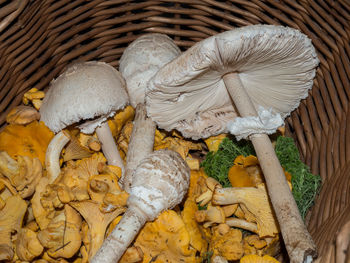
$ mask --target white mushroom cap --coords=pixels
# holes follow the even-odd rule
[[[85,62],[70,66],[66,71],[50,84],[50,88],[45,97],[42,105],[40,109],[41,119],[52,131],[56,133],[70,125],[85,120],[89,121],[79,127],[83,133],[93,133],[98,126],[109,117],[114,115],[116,111],[126,106],[129,101],[125,81],[120,73],[114,67],[102,62]]]
[[[181,53],[180,49],[176,45],[171,38],[163,34],[153,33],[141,36],[131,43],[125,50],[120,60],[119,69],[125,79],[127,84],[127,88],[130,98],[130,103],[134,108],[139,103],[144,103],[145,92],[148,82],[162,66],[171,61]]]
[[[134,203],[148,216],[148,220],[154,220],[160,212],[167,209],[171,209],[182,201],[188,189],[190,176],[190,169],[187,164],[178,153],[167,149],[163,149],[154,152],[147,157],[143,159],[134,172],[134,177],[130,191],[130,195],[128,201],[128,206],[133,206],[130,204]]]
[[[226,123],[203,134],[202,130],[196,130],[196,120],[205,113],[216,112],[225,109],[229,111],[231,116],[237,116],[235,109],[222,78],[225,74],[233,72],[238,74],[244,86],[256,109],[260,106],[266,109],[272,108],[273,112],[279,113],[283,119],[299,105],[301,99],[307,97],[308,91],[312,86],[318,60],[310,39],[299,31],[288,27],[268,25],[254,25],[223,32],[199,42],[159,70],[149,83],[146,93],[146,100],[148,115],[162,128],[167,130],[178,129],[184,136],[196,139],[206,137],[227,131]],[[183,133],[184,122],[194,126],[193,131]],[[207,123],[208,127],[215,126],[216,118],[215,113]]]

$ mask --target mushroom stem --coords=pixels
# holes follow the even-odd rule
[[[266,182],[269,196],[277,218],[279,223],[285,245],[290,258],[291,263],[295,263],[304,262],[308,258],[316,256],[316,247],[312,239],[305,226],[298,209],[297,205],[289,187],[283,171],[270,140],[267,134],[254,134],[250,136],[262,169]],[[253,116],[258,115],[254,106],[242,83],[238,74],[234,73],[230,73],[223,76],[224,83],[238,111],[242,117]]]
[[[163,210],[171,209],[181,202],[188,188],[190,173],[189,167],[178,153],[168,150],[160,150],[152,153],[141,161],[135,171],[135,177],[132,183],[130,194],[127,202],[128,208],[121,220],[104,242],[100,250],[96,253],[91,262],[95,263],[99,262],[106,263],[118,262],[143,225],[148,221],[153,221]]]
[[[147,117],[145,104],[137,104],[136,110],[132,133],[130,139],[127,156],[126,163],[126,170],[124,175],[121,179],[122,185],[125,191],[129,192],[132,181],[132,176],[134,171],[142,159],[149,155],[149,154],[153,152],[154,141],[155,131],[156,125],[151,119]]]
[[[144,224],[146,223],[147,219],[146,215],[142,213],[139,209],[135,209],[135,207],[129,207],[118,224],[111,233],[106,239],[103,244],[93,258],[92,257],[91,263],[103,263],[118,262],[124,253],[127,247],[129,246]]]
[[[119,151],[115,142],[112,134],[107,122],[103,122],[100,126],[96,128],[96,133],[99,140],[101,144],[102,150],[103,153],[106,158],[109,165],[119,166],[122,170],[122,174],[123,174],[125,169],[124,167],[123,160],[121,159]]]
[[[67,132],[63,131],[60,131],[50,142],[46,151],[45,160],[45,164],[47,172],[47,173],[50,183],[54,182],[55,179],[59,176],[60,172],[60,161],[59,163],[60,154],[65,145],[70,141],[70,136]]]
[[[235,218],[231,217],[233,218],[226,218],[226,219],[225,223],[230,226],[233,227],[235,227],[243,229],[256,233],[258,232],[257,225],[257,224],[243,220],[244,219]]]

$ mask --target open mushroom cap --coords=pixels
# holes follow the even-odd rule
[[[128,92],[130,96],[130,103],[134,108],[139,103],[143,103],[144,101],[145,92],[148,82],[160,68],[178,56],[181,52],[179,48],[175,44],[171,38],[163,34],[155,33],[143,35],[135,40],[126,48],[120,60],[119,69],[126,81]]]
[[[57,132],[74,123],[84,120],[91,120],[88,122],[79,126],[83,133],[91,133],[104,121],[109,117],[114,115],[116,111],[124,107],[129,101],[125,81],[120,73],[110,65],[100,62],[91,61],[72,65],[62,74],[50,84],[50,88],[45,97],[42,105],[40,109],[41,119],[52,131]]]
[[[235,108],[228,93],[223,80],[224,75],[230,73],[237,73],[256,109],[260,106],[280,114],[283,119],[300,104],[300,100],[308,96],[308,91],[312,86],[318,60],[310,39],[299,31],[288,27],[269,25],[253,25],[239,28],[221,33],[206,39],[196,44],[159,70],[149,83],[146,93],[146,100],[148,115],[162,128],[168,130],[177,129],[186,137],[197,139],[219,134],[227,131],[226,122],[233,119],[224,115],[237,116]],[[196,129],[197,121],[204,123],[201,116],[206,116],[206,129]]]

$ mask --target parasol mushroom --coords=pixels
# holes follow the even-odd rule
[[[133,129],[129,144],[126,162],[126,168],[125,175],[121,178],[121,182],[125,190],[129,192],[133,172],[141,160],[153,151],[155,128],[155,123],[147,117],[144,102],[145,92],[148,82],[160,68],[178,56],[181,52],[170,37],[163,34],[153,33],[141,36],[131,43],[125,50],[120,60],[119,69],[126,81],[128,93],[130,97],[130,103],[136,110]]]
[[[102,145],[102,150],[109,164],[118,166],[124,170],[124,166],[110,129],[106,120],[129,103],[128,95],[125,87],[126,85],[125,81],[119,72],[111,66],[102,62],[91,61],[72,65],[67,70],[51,83],[51,86],[44,99],[40,109],[41,119],[53,132],[58,133],[55,137],[50,145],[46,154],[46,167],[49,173],[54,174],[50,177],[56,178],[59,173],[59,166],[58,161],[59,155],[63,147],[69,140],[69,136],[62,131],[65,127],[77,123],[82,133],[90,134],[95,131]]]
[[[263,25],[254,25],[240,28],[218,34],[199,42],[157,72],[150,82],[146,93],[147,113],[157,123],[159,127],[167,130],[178,129],[184,136],[196,139],[203,138],[223,132],[231,132],[238,138],[248,138],[252,141],[263,171],[266,181],[270,198],[278,220],[284,240],[291,262],[300,262],[309,261],[316,256],[316,247],[304,224],[281,167],[275,153],[268,135],[275,132],[278,126],[283,125],[283,119],[299,105],[301,99],[306,98],[312,86],[318,61],[315,50],[308,38],[297,30],[281,26]],[[233,116],[239,113],[241,117],[232,118],[230,122],[219,112],[224,109]],[[216,128],[217,123],[223,123],[228,126]],[[204,122],[203,115],[207,116],[205,128],[202,127]],[[196,122],[201,126],[198,130]]]
[[[128,208],[121,220],[104,242],[101,248],[95,255],[91,262],[96,263],[118,262],[118,261],[146,221],[152,221],[163,211],[172,208],[181,202],[189,186],[190,169],[178,153],[170,150],[159,150],[152,153],[147,157],[143,159],[134,172],[134,178],[130,190],[130,195],[127,202]]]

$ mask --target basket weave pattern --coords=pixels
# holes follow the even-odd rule
[[[251,0],[216,1],[212,0],[181,0],[177,1],[77,0],[19,0],[20,6],[7,27],[0,23],[0,126],[5,125],[5,118],[9,110],[20,103],[24,92],[31,88],[46,89],[51,80],[56,77],[73,61],[97,60],[107,62],[117,67],[119,58],[127,45],[139,36],[148,32],[157,32],[169,35],[182,50],[207,37],[226,30],[252,24],[280,24],[299,29],[311,38],[319,56],[320,64],[310,96],[300,104],[299,108],[286,120],[287,134],[295,139],[304,161],[310,166],[313,173],[320,174],[325,186],[316,205],[308,217],[309,228],[316,241],[321,255],[325,254],[338,229],[350,218],[350,173],[349,163],[350,159],[350,118],[348,114],[350,91],[350,2],[346,0],[297,0]],[[4,6],[12,1],[1,1]]]

